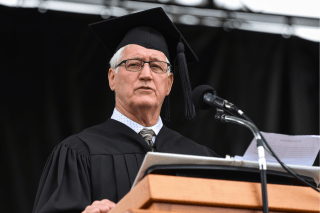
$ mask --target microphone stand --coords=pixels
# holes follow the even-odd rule
[[[224,110],[217,108],[216,107],[216,112],[215,119],[220,122],[226,123],[227,122],[234,123],[249,128],[252,132],[257,142],[258,153],[259,159],[259,166],[261,181],[262,194],[263,208],[263,213],[269,213],[268,203],[267,190],[267,183],[266,172],[267,168],[265,156],[265,153],[262,140],[259,129],[252,123],[246,120],[233,116],[229,116],[225,114],[224,115]]]

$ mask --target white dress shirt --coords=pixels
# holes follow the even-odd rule
[[[119,112],[115,107],[112,115],[111,118],[112,119],[113,119],[124,124],[130,128],[138,134],[144,128],[151,129],[153,130],[155,134],[152,139],[153,143],[155,142],[156,137],[160,131],[163,126],[163,125],[160,115],[158,121],[154,126],[149,127],[145,127],[140,124],[135,122],[128,118],[124,115]]]

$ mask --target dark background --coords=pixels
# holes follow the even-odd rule
[[[0,133],[1,149],[1,212],[31,212],[42,170],[49,155],[54,147],[66,137],[93,125],[103,122],[111,116],[114,106],[114,96],[108,85],[107,74],[110,57],[89,28],[87,24],[103,20],[100,16],[86,15],[49,11],[43,14],[34,9],[11,8],[0,6],[0,79],[1,103],[0,107],[1,123]],[[280,35],[234,30],[227,32],[220,28],[198,26],[176,25],[201,61],[189,67],[192,88],[204,84],[212,85],[220,96],[239,106],[258,126],[261,131],[295,135],[319,135],[319,43],[304,40],[296,37],[284,38]],[[250,131],[234,124],[222,124],[214,121],[215,110],[197,111],[197,119],[193,122],[183,121],[182,101],[179,76],[177,74],[171,96],[171,122],[165,122],[166,125],[197,142],[208,146],[220,155],[243,155],[253,137]],[[116,29],[109,29],[112,34]]]

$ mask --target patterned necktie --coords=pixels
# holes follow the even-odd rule
[[[155,134],[153,130],[152,129],[148,129],[144,128],[145,129],[142,129],[139,133],[148,144],[151,148],[152,152],[155,152],[156,151],[154,147],[154,145],[152,141],[152,138]]]

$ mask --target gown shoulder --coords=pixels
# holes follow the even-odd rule
[[[56,146],[49,157],[44,168],[40,181],[34,206],[33,213],[55,212],[59,212],[63,209],[64,212],[80,212],[84,210],[86,206],[91,204],[91,198],[90,193],[91,189],[90,182],[90,154],[88,148],[84,142],[80,140],[77,136],[74,135],[69,137]]]

